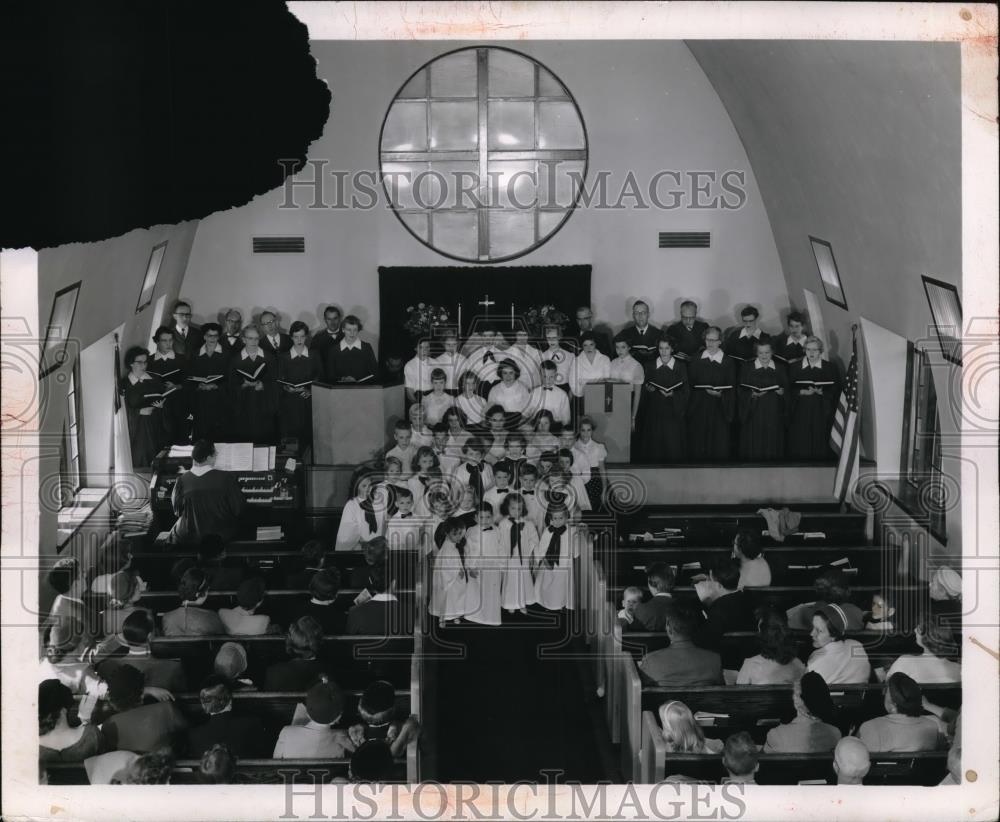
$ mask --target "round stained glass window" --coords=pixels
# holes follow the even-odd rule
[[[518,52],[496,47],[475,47],[448,53],[424,65],[405,82],[388,109],[380,135],[380,162],[384,188],[395,213],[409,232],[424,244],[449,258],[476,263],[505,261],[524,255],[551,237],[569,217],[578,200],[586,173],[588,152],[586,131],[577,104],[563,83],[542,64]]]

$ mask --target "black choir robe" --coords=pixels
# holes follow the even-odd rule
[[[774,368],[755,368],[755,360],[743,364],[740,370],[737,401],[740,425],[739,440],[739,455],[743,460],[756,461],[781,459],[784,455],[787,412],[789,389],[784,369],[772,361]],[[774,385],[780,386],[784,393],[780,396],[775,389],[755,398],[751,390],[742,385],[749,385],[762,388]]]
[[[787,456],[792,459],[825,461],[834,458],[829,443],[831,430],[840,392],[840,381],[836,366],[821,359],[819,368],[805,367],[804,359],[791,363],[787,372],[790,385],[789,408],[789,421],[787,437]],[[803,395],[799,392],[810,387],[801,381],[832,381],[833,385],[821,386],[822,394]]]
[[[167,444],[169,439],[164,420],[163,410],[152,405],[157,398],[150,395],[163,393],[166,385],[157,377],[148,374],[148,378],[134,383],[126,375],[122,384],[127,414],[133,467],[147,467],[160,450]],[[147,415],[139,413],[142,408],[152,408],[152,412]]]
[[[173,349],[176,355],[180,358],[187,361],[193,359],[197,354],[203,344],[202,336],[200,331],[200,327],[189,324],[186,335],[182,335],[174,322],[170,327],[173,335],[174,341]]]
[[[244,357],[242,352],[233,356],[229,362],[228,379],[231,406],[229,431],[233,442],[275,443],[275,417],[277,410],[277,369],[275,359],[259,350],[255,357]],[[263,383],[263,390],[258,391],[251,387],[243,387],[249,380],[242,372],[253,374],[262,363],[263,367],[257,379]]]
[[[636,419],[635,432],[632,450],[632,461],[641,464],[657,464],[682,462],[687,458],[685,413],[689,397],[689,384],[685,364],[673,357],[673,368],[664,364],[657,368],[655,359],[645,367],[645,382],[642,388]],[[678,382],[682,383],[668,399],[654,385],[654,383],[668,390]]]
[[[316,351],[320,356],[320,362],[325,363],[327,355],[332,346],[338,345],[344,336],[343,332],[338,330],[337,334],[331,334],[325,326],[317,331],[311,336],[309,344],[310,351]]]
[[[374,383],[377,379],[377,363],[371,344],[360,340],[360,348],[342,348],[340,343],[328,347],[324,365],[324,370],[327,380],[331,382],[341,382],[348,377],[352,377],[355,382],[365,381]]]
[[[191,414],[191,393],[186,378],[189,373],[189,362],[175,354],[174,358],[158,359],[155,354],[148,355],[147,364],[147,372],[163,381],[166,390],[175,385],[181,389],[166,398],[163,410],[164,414],[163,419],[170,441],[174,443],[186,443],[190,441],[191,423],[188,418]]]
[[[665,334],[672,344],[674,355],[683,354],[682,359],[686,358],[692,362],[704,347],[703,335],[708,328],[708,324],[696,319],[690,331],[681,320],[672,324],[666,329]]]
[[[739,336],[744,328],[741,326],[730,329],[724,337],[723,350],[727,355],[744,362],[756,360],[755,344],[772,341],[771,336],[762,330],[757,338]]]
[[[658,341],[661,335],[660,329],[649,323],[644,333],[640,333],[636,326],[632,324],[621,332],[623,338],[629,343],[632,356],[644,366],[648,363],[655,362],[658,355]]]
[[[261,330],[260,335],[259,346],[264,352],[273,356],[276,360],[284,353],[288,351],[292,348],[293,344],[290,336],[283,332],[279,332],[278,337],[278,343],[277,348],[273,345],[269,337]]]
[[[217,345],[211,356],[201,352],[195,357],[190,366],[188,383],[191,388],[193,416],[193,440],[208,439],[214,443],[226,441],[230,433],[227,429],[229,402],[228,375],[229,356]],[[210,384],[200,384],[189,377],[213,377],[219,375],[223,378]]]
[[[610,335],[600,325],[591,329],[596,339],[596,347],[599,352],[604,354],[612,360],[615,356]],[[582,351],[582,345],[580,341],[580,336],[584,333],[574,324],[562,341],[563,346],[577,354]]]
[[[802,360],[805,356],[804,346],[808,335],[803,335],[800,341],[795,341],[789,342],[789,334],[783,334],[772,338],[774,356],[789,367],[793,362]]]
[[[231,336],[224,330],[220,336],[219,343],[225,356],[229,359],[234,355],[238,355],[244,347],[244,345],[241,332]]]
[[[698,355],[687,366],[689,383],[691,387],[687,410],[689,459],[694,462],[726,461],[732,457],[732,424],[735,417],[737,361],[724,355],[721,364]],[[697,387],[706,385],[715,386],[731,386],[726,390],[722,390],[719,396],[710,395],[706,389]]]
[[[311,397],[303,397],[300,392],[279,382],[278,387],[279,404],[278,408],[280,437],[295,437],[302,446],[312,441],[312,432]],[[322,380],[322,365],[318,354],[314,351],[303,356],[292,357],[291,352],[285,351],[278,359],[278,367],[277,380],[295,384]],[[312,384],[305,387],[311,392]]]

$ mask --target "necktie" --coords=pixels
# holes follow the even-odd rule
[[[519,559],[523,562],[523,557],[521,547],[521,532],[523,528],[523,522],[513,521],[511,523],[511,546],[510,555],[514,556],[514,549],[516,548]]]
[[[466,539],[463,537],[455,546],[460,558],[461,568],[461,575],[463,579],[467,579],[467,574],[465,566],[465,557]]]
[[[429,476],[418,475],[418,479],[421,484],[426,488],[429,482]]]
[[[365,520],[370,532],[374,533],[378,530],[376,517],[375,517],[373,505],[370,499],[365,499],[360,505],[364,514]]]
[[[553,389],[553,387],[549,386],[545,386],[544,385],[543,390],[548,391],[552,391]]]
[[[400,517],[404,519],[412,516],[412,513],[403,513],[405,514],[400,514]]]
[[[523,490],[520,492],[524,495],[533,495],[536,493],[532,490]]]
[[[550,539],[548,549],[547,549],[544,562],[547,562],[549,568],[555,568],[559,561],[561,550],[561,539],[566,530],[566,526],[555,528],[549,525]]]
[[[279,338],[277,337],[273,337],[271,338],[272,346],[276,349],[278,349],[279,345]]]
[[[466,465],[469,478],[469,484],[477,493],[479,499],[482,499],[484,491],[480,466]]]

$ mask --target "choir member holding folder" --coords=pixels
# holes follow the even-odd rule
[[[691,391],[687,409],[689,459],[694,462],[727,461],[731,456],[731,435],[736,403],[735,390],[736,362],[722,352],[722,332],[719,327],[706,327],[703,336],[705,350],[693,357],[687,367]]]
[[[187,381],[192,390],[192,407],[194,418],[194,440],[205,439],[215,442],[225,441],[228,403],[226,378],[229,358],[219,342],[223,329],[216,323],[207,323],[202,326],[203,345],[191,362]]]
[[[658,356],[646,365],[643,389],[633,419],[634,443],[632,451],[634,462],[646,464],[676,463],[684,461],[687,455],[685,413],[689,397],[689,387],[685,365],[673,356],[672,344],[668,338],[661,338],[657,345]]]
[[[771,341],[771,337],[758,326],[759,312],[757,308],[748,304],[741,312],[741,326],[730,330],[727,334],[723,347],[726,354],[740,361],[752,363],[755,357],[755,349],[758,344]]]
[[[822,359],[823,343],[819,338],[812,336],[805,340],[805,358],[791,362],[788,373],[791,390],[789,398],[789,425],[787,439],[787,456],[792,459],[811,460],[826,460],[833,457],[829,446],[829,439],[840,391],[840,382],[835,366]]]
[[[190,423],[188,418],[191,413],[190,397],[185,380],[188,369],[188,361],[177,356],[174,350],[174,333],[168,326],[159,326],[153,336],[156,348],[147,361],[147,372],[163,381],[165,392],[171,392],[164,404],[164,423],[171,441],[177,443],[185,443],[190,441]]]
[[[295,437],[303,448],[311,439],[312,431],[311,412],[311,389],[313,382],[322,379],[322,364],[317,352],[309,350],[306,343],[308,328],[304,322],[294,322],[290,327],[292,347],[278,358],[279,430],[282,437]]]
[[[784,457],[785,431],[789,392],[784,369],[779,369],[773,359],[771,341],[767,340],[757,344],[757,357],[743,364],[739,377],[738,406],[740,425],[740,457],[745,460],[754,461],[774,460]]]
[[[228,382],[232,407],[232,427],[236,433],[232,440],[238,442],[271,443],[274,439],[274,419],[277,407],[276,361],[259,348],[260,333],[254,325],[247,325],[242,333],[244,347],[229,361]]]
[[[362,326],[361,321],[355,315],[348,315],[344,319],[341,327],[344,335],[339,342],[328,346],[326,350],[324,366],[328,382],[354,383],[371,382],[375,381],[377,374],[377,363],[372,346],[359,337]]]
[[[148,353],[142,346],[135,346],[126,351],[125,364],[129,370],[122,384],[129,426],[132,460],[134,467],[145,467],[151,464],[153,458],[167,444],[168,438],[163,418],[165,386],[161,379],[147,372]]]

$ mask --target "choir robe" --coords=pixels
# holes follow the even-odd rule
[[[228,362],[234,355],[238,355],[244,348],[244,344],[240,333],[230,336],[227,332],[223,331],[219,340],[219,344]]]
[[[740,371],[737,402],[740,425],[739,455],[741,459],[754,461],[780,459],[785,455],[785,435],[789,389],[784,370],[776,364],[774,368],[755,368],[756,360],[745,363]],[[744,384],[763,387],[777,384],[783,388],[785,395],[778,395],[776,391],[771,391],[755,399],[750,389],[740,386]]]
[[[790,459],[813,460],[830,460],[833,456],[829,443],[831,430],[840,392],[840,382],[836,366],[820,359],[820,368],[807,367],[804,358],[791,364],[788,370],[788,379],[790,390],[788,399],[789,419],[787,439],[787,455]],[[834,385],[822,386],[822,393],[804,396],[798,392],[806,386],[796,384],[798,380],[832,381]]]
[[[781,362],[789,366],[796,361],[801,361],[805,356],[804,346],[808,336],[804,334],[797,342],[787,334],[785,335],[775,336],[772,340],[774,355]]]
[[[185,443],[190,441],[191,424],[188,418],[192,411],[190,384],[185,380],[190,372],[190,361],[175,355],[162,359],[155,353],[147,357],[147,373],[162,380],[165,388],[169,388],[171,384],[179,386],[180,390],[170,395],[165,401],[163,411],[163,421],[171,442],[178,443]]]
[[[683,354],[682,359],[693,360],[699,355],[704,346],[703,336],[709,325],[701,320],[696,320],[690,330],[684,325],[683,321],[679,321],[672,324],[666,329],[666,336],[671,342],[674,355]]]
[[[559,387],[569,389],[575,362],[575,355],[571,352],[561,347],[548,348],[541,352],[541,358],[542,362],[549,361],[553,362],[557,367],[555,384]]]
[[[507,564],[507,552],[501,542],[499,530],[494,526],[483,529],[477,525],[469,529],[466,534],[466,563],[468,570],[477,572],[475,576],[470,575],[467,584],[467,603],[466,618],[475,623],[487,625],[501,625],[501,591],[503,574]]]
[[[660,330],[651,324],[647,325],[646,329],[642,332],[633,324],[628,327],[621,332],[622,337],[630,344],[630,355],[644,366],[648,363],[656,360],[658,352],[658,341],[661,335]]]
[[[331,334],[325,326],[311,335],[309,347],[311,353],[316,352],[319,356],[319,362],[325,366],[326,360],[326,356],[332,347],[338,345],[343,338],[343,332],[339,330],[334,334]]]
[[[225,441],[227,434],[228,403],[227,380],[229,356],[217,346],[210,356],[204,351],[204,347],[191,363],[189,373],[189,383],[192,393],[192,406],[194,418],[193,429],[193,440],[207,439],[213,442]],[[219,375],[223,378],[210,384],[206,384],[190,381],[190,377],[214,377]]]
[[[685,414],[689,396],[689,386],[685,365],[676,358],[672,358],[672,367],[664,363],[657,367],[658,358],[646,366],[644,383],[637,412],[634,444],[632,449],[633,461],[640,464],[655,464],[683,462],[687,455],[686,429]],[[684,383],[673,391],[673,397],[664,397],[654,383],[664,388],[669,388],[679,382]]]
[[[573,395],[577,397],[582,397],[584,392],[584,386],[589,383],[609,380],[611,375],[610,365],[611,361],[607,356],[598,351],[594,355],[592,363],[587,354],[582,352],[576,356],[571,372],[570,382]]]
[[[278,383],[277,390],[279,399],[278,410],[279,430],[281,437],[295,437],[302,446],[312,441],[312,427],[311,396],[307,397],[285,385]],[[313,353],[293,357],[291,350],[281,354],[277,362],[277,379],[283,381],[296,384],[308,381],[313,382],[322,380],[322,365],[317,355]],[[311,393],[312,385],[305,386]]]
[[[445,372],[447,380],[446,385],[446,390],[456,392],[460,389],[458,381],[461,375],[466,369],[466,358],[461,354],[457,352],[451,353],[445,351],[432,360],[434,367],[439,368]]]
[[[342,339],[338,344],[328,346],[325,358],[324,369],[327,380],[331,382],[342,382],[349,377],[355,382],[372,382],[376,380],[378,367],[374,352],[370,344],[359,339],[354,346],[346,347],[346,341]]]
[[[433,565],[431,593],[429,613],[442,619],[455,619],[463,617],[470,605],[467,599],[468,576],[464,555],[467,541],[463,538],[458,546],[446,538],[434,558]],[[478,603],[472,603],[474,609],[478,607]]]
[[[549,550],[556,535],[553,527],[546,527],[541,534],[536,554],[538,565],[534,582],[535,598],[537,603],[548,610],[557,610],[572,607],[573,575],[573,559],[578,553],[576,527],[567,524],[559,539],[558,550],[553,550],[552,567],[547,559]]]
[[[753,362],[756,357],[755,346],[760,343],[772,341],[770,335],[757,328],[758,333],[755,337],[747,336],[741,336],[745,329],[741,326],[730,329],[726,334],[722,348],[725,354],[743,362]]]
[[[523,519],[517,521],[520,533],[519,547],[513,537],[514,521],[504,516],[497,525],[501,545],[506,555],[506,562],[502,576],[501,606],[508,610],[520,609],[536,602],[533,577],[531,569],[533,562],[537,564],[538,535],[534,525],[529,520]]]
[[[731,435],[736,403],[736,390],[734,386],[736,374],[736,361],[724,355],[721,363],[699,355],[688,364],[688,373],[691,389],[687,412],[689,457],[693,462],[724,461],[731,458]],[[697,385],[731,386],[716,398]]]
[[[519,418],[528,406],[530,398],[529,389],[521,382],[516,380],[509,386],[502,381],[495,384],[490,390],[487,401],[487,406],[500,405],[504,410],[513,424],[519,423]]]
[[[163,410],[152,406],[154,399],[148,395],[162,393],[165,389],[164,382],[146,372],[145,378],[134,383],[127,375],[123,382],[123,388],[129,428],[132,462],[135,467],[148,467],[156,455],[169,441],[163,417]],[[140,410],[148,407],[154,408],[149,415],[140,414]]]
[[[255,357],[245,356],[245,349],[230,359],[228,375],[231,407],[230,426],[232,430],[230,436],[237,442],[272,443],[275,439],[275,416],[277,409],[276,363],[273,358],[259,350]],[[242,387],[249,380],[241,372],[252,374],[263,364],[263,368],[256,379],[263,383],[263,390]]]

